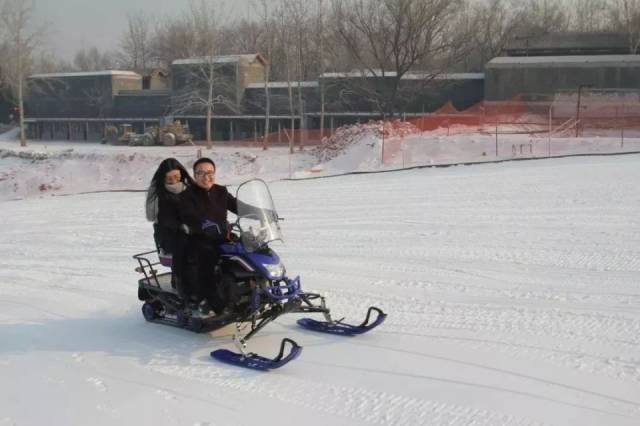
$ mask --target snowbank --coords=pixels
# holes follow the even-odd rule
[[[131,147],[109,146],[92,143],[30,141],[27,147],[23,148],[9,136],[4,140],[0,139],[0,200],[23,198],[52,194],[56,195],[96,191],[119,190],[145,190],[159,162],[168,157],[175,157],[190,170],[194,161],[200,156],[208,156],[217,163],[217,182],[227,185],[234,185],[257,176],[268,181],[289,177],[293,174],[291,167],[308,168],[314,164],[313,158],[306,152],[296,153],[290,157],[286,148],[272,148],[265,152],[258,148],[216,147],[211,152],[201,147]]]
[[[94,143],[59,141],[30,141],[26,149],[18,146],[16,129],[0,136],[0,200],[30,197],[43,195],[112,190],[144,190],[159,162],[166,157],[175,157],[189,169],[199,155],[209,156],[217,163],[217,182],[228,185],[238,184],[255,176],[270,181],[286,178],[304,178],[335,175],[357,172],[398,169],[417,166],[455,164],[582,154],[611,153],[640,151],[640,138],[604,137],[574,138],[555,137],[551,139],[524,134],[488,134],[486,129],[478,128],[476,133],[457,134],[455,129],[439,129],[429,132],[422,132],[412,124],[399,121],[381,123],[381,121],[342,127],[316,147],[289,155],[287,147],[273,147],[265,151],[260,148],[226,146],[220,145],[209,151],[199,146],[181,147],[135,147],[100,145]],[[518,126],[505,129],[516,132]]]

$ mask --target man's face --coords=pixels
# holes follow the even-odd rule
[[[198,186],[204,189],[208,190],[214,185],[215,181],[215,169],[213,165],[209,163],[202,163],[198,164],[194,172],[195,177],[195,181]]]

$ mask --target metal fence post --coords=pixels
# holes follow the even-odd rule
[[[552,103],[549,108],[548,119],[548,150],[550,154],[551,139],[552,129],[552,113],[553,103]]]
[[[498,120],[496,117],[496,123],[495,140],[495,156],[498,157]]]
[[[625,147],[624,146],[624,137],[625,119],[625,105],[623,104],[622,122],[621,127],[621,148]]]
[[[385,124],[385,116],[383,113],[382,128],[382,138],[381,157],[381,164],[383,167],[384,163],[384,158],[385,138],[385,128],[384,130]]]

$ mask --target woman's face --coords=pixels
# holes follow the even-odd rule
[[[175,184],[181,181],[181,174],[180,170],[176,169],[166,172],[164,182],[169,185],[174,184]]]

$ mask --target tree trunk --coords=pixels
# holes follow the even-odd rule
[[[293,102],[293,97],[291,81],[290,70],[290,65],[289,54],[285,52],[285,58],[287,74],[288,96],[289,103],[290,121],[290,125],[291,133],[289,136],[289,154],[293,153],[294,149],[294,137],[293,139],[295,124],[295,120]]]
[[[209,74],[208,101],[207,102],[206,125],[206,145],[207,149],[212,149],[212,143],[211,126],[213,111],[213,64],[210,65]]]
[[[26,137],[24,129],[24,116],[23,93],[23,56],[21,34],[21,29],[19,29],[17,36],[17,42],[18,56],[17,60],[18,64],[18,70],[17,74],[18,84],[18,99],[19,115],[20,137],[20,147],[26,147]]]
[[[298,103],[299,125],[298,142],[300,151],[303,149],[304,141],[303,142],[304,134],[303,129],[304,113],[302,91],[303,69],[303,58],[302,35],[302,29],[299,25],[297,29],[298,37],[298,95]]]
[[[19,76],[18,89],[19,118],[20,132],[20,146],[25,147],[27,146],[25,130],[24,117],[23,86],[22,78]]]
[[[265,81],[264,85],[265,97],[265,124],[263,142],[263,150],[267,150],[269,142],[270,116],[270,98],[269,89],[268,82],[269,84],[270,65],[268,62],[265,67]]]
[[[319,43],[319,56],[320,71],[319,75],[320,91],[320,140],[322,140],[324,136],[325,116],[325,89],[323,76],[324,72],[324,35],[323,12],[323,1],[319,0],[319,13],[320,27],[319,34],[320,38]]]

